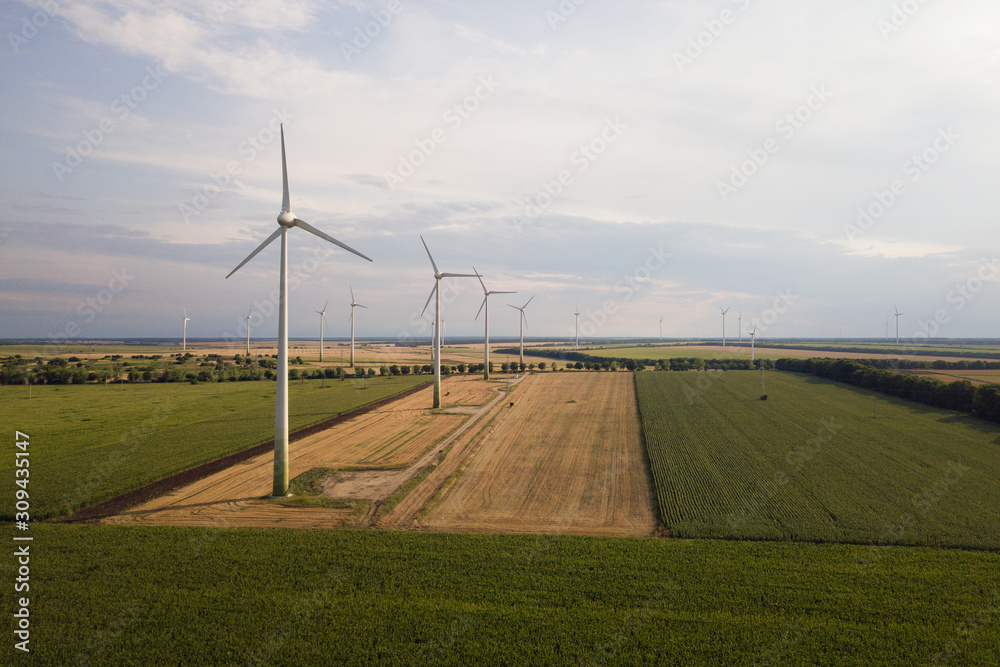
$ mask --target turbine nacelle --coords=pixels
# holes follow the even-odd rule
[[[289,228],[296,226],[296,218],[294,214],[289,211],[283,211],[277,218],[277,222],[284,227]]]

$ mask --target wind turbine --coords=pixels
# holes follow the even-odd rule
[[[287,260],[287,231],[294,227],[299,227],[368,261],[373,261],[359,252],[299,219],[291,212],[283,132],[283,124],[281,130],[283,196],[281,213],[276,217],[279,227],[232,271],[226,278],[231,276],[279,236],[281,240],[279,282],[278,360],[275,417],[275,450],[272,495],[278,497],[287,495],[289,483],[288,456],[288,344],[287,321],[288,317]]]
[[[755,325],[753,330],[751,333],[751,361],[755,360],[754,359],[754,345],[755,341],[756,325]]]
[[[742,313],[740,309],[738,319],[738,333],[739,337],[738,341],[740,345],[742,342],[742,327],[741,323],[742,319]]]
[[[534,297],[534,295],[521,307],[519,307],[508,304],[511,307],[520,311],[520,321],[521,325],[520,330],[520,354],[519,363],[523,363],[523,331],[526,324],[526,317],[524,311],[527,306]]]
[[[320,317],[321,324],[320,341],[319,360],[322,364],[323,360],[324,336],[325,312],[329,302],[328,299],[321,311],[314,311],[321,316]]]
[[[247,337],[246,352],[248,358],[250,354],[250,329],[252,314],[252,303],[251,305],[246,318],[247,324]]]
[[[899,346],[899,331],[898,327],[899,317],[904,314],[899,312],[895,304],[894,303],[894,307],[896,322],[896,345]]]
[[[355,359],[354,351],[355,329],[354,311],[355,307],[367,308],[367,307],[356,302],[352,286],[349,285],[351,293],[351,313],[350,317],[351,329],[350,363],[350,367],[354,367]]]
[[[885,323],[885,337],[887,341],[888,339],[888,333],[889,317],[887,316]]]
[[[576,336],[575,349],[579,349],[579,316],[580,314],[578,305],[577,303],[576,312],[574,313],[576,320]]]
[[[484,291],[484,299],[476,316],[475,320],[477,320],[480,313],[485,309],[485,316],[484,320],[485,324],[484,351],[484,379],[489,380],[489,342],[488,297],[493,294],[516,293],[511,291],[490,291],[486,289],[485,285],[478,274],[478,270],[473,266],[475,272]]]
[[[720,308],[721,313],[723,318],[723,329],[722,342],[722,346],[725,347],[726,340],[725,335],[725,317],[731,307],[724,310]]]
[[[183,336],[182,351],[186,351],[186,330],[187,322],[191,319],[186,316],[186,307],[183,311],[184,316],[183,317]]]
[[[440,279],[447,277],[478,277],[478,273],[470,274],[444,273],[440,272],[430,253],[426,243],[421,234],[420,238],[434,270],[435,284],[421,313],[423,315],[432,298],[436,297],[433,355],[434,381],[433,400],[433,408],[440,408],[441,402],[440,353],[441,337],[440,314],[441,316]]]
[[[663,318],[661,317],[659,321],[659,338],[661,342],[662,340],[662,326]]]

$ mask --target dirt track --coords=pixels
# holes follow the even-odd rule
[[[653,499],[644,462],[632,373],[562,373],[536,375],[514,394],[514,407],[505,407],[481,437],[471,461],[418,523],[420,528],[449,531],[550,532],[608,535],[650,535],[656,527]]]

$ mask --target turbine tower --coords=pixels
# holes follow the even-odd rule
[[[523,331],[526,326],[526,318],[524,310],[534,297],[534,295],[521,307],[519,307],[508,304],[510,307],[514,308],[520,312],[520,321],[521,325],[520,330],[520,352],[519,363],[523,363]]]
[[[231,276],[274,240],[280,237],[281,241],[279,279],[278,361],[277,376],[274,443],[275,449],[272,495],[279,497],[287,495],[289,483],[288,454],[288,342],[287,321],[288,317],[287,260],[287,233],[290,228],[298,227],[369,261],[373,260],[299,219],[291,212],[283,132],[283,124],[281,130],[283,196],[281,213],[276,217],[279,227],[234,269],[226,278]]]
[[[888,340],[888,335],[889,317],[887,316],[885,323],[885,339]]]
[[[328,299],[321,311],[314,311],[320,315],[320,322],[321,324],[320,337],[319,360],[321,364],[323,361],[324,337],[325,314],[329,301]]]
[[[894,307],[896,322],[896,345],[899,346],[899,329],[898,327],[899,317],[905,313],[898,312],[898,308],[894,303]]]
[[[247,331],[246,354],[248,358],[250,354],[250,330],[252,314],[252,303],[246,317],[247,327]]]
[[[490,291],[486,289],[485,285],[478,274],[478,270],[473,267],[476,274],[483,289],[484,295],[484,299],[477,314],[475,319],[477,320],[480,313],[485,309],[485,316],[484,320],[485,324],[484,351],[484,379],[489,380],[489,330],[488,307],[488,297],[493,294],[516,293],[511,291]]]
[[[355,307],[367,308],[367,307],[356,302],[352,286],[349,285],[351,296],[351,313],[350,317],[351,331],[350,360],[350,367],[354,368],[355,362],[354,346],[355,336],[355,326],[354,311]]]
[[[576,312],[574,313],[576,320],[576,336],[575,349],[579,349],[579,316],[580,314],[578,305],[577,303]]]
[[[441,408],[441,390],[440,357],[441,334],[440,317],[441,313],[440,280],[445,277],[478,277],[478,273],[468,274],[446,273],[440,272],[430,253],[426,243],[421,234],[420,238],[434,270],[435,284],[421,313],[422,316],[433,297],[435,300],[435,317],[433,355],[434,381],[433,400],[433,408]]]
[[[182,351],[186,351],[186,330],[187,322],[191,319],[186,316],[186,307],[183,311],[183,334]]]
[[[755,325],[753,330],[751,333],[751,361],[755,360],[754,359],[754,345],[755,341],[756,325]]]
[[[659,340],[662,341],[662,326],[663,318],[661,317],[659,321]]]
[[[723,318],[723,325],[722,346],[724,347],[726,346],[725,327],[725,318],[728,311],[731,307],[724,310],[720,308],[721,313]]]

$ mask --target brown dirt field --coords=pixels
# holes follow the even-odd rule
[[[900,373],[925,376],[941,380],[945,382],[951,382],[963,380],[969,380],[973,385],[990,384],[1000,383],[1000,370],[970,370],[954,369],[944,370],[922,369],[905,369],[897,371]]]
[[[408,396],[290,445],[290,478],[317,467],[342,468],[396,468],[385,475],[380,483],[360,475],[337,474],[331,483],[343,486],[343,497],[356,498],[363,496],[365,487],[373,494],[383,493],[388,485],[393,489],[402,481],[399,468],[414,465],[470,416],[462,414],[449,414],[430,410],[432,387],[427,387]],[[274,453],[268,452],[103,520],[114,524],[220,525],[238,527],[330,527],[355,523],[359,517],[356,510],[282,506],[265,498],[271,491]],[[478,396],[485,403],[490,396],[489,385],[471,376],[443,378],[442,390],[452,400],[471,404]]]
[[[553,533],[648,536],[654,532],[657,522],[641,438],[632,373],[547,373],[535,376],[513,394],[514,407],[507,406],[480,436],[475,454],[418,523],[424,529],[451,531]]]

